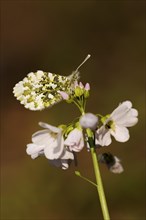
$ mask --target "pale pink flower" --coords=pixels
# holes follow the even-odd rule
[[[103,125],[96,131],[95,136],[96,134],[96,139],[95,141],[96,145],[107,146],[111,143],[111,135],[114,136],[115,139],[120,142],[125,142],[129,140],[130,135],[129,134],[129,130],[126,128],[129,127],[134,126],[138,121],[137,115],[138,117],[138,112],[136,109],[132,108],[132,103],[129,101],[125,101],[117,107],[105,121]]]
[[[39,125],[45,129],[37,132],[32,135],[32,143],[28,144],[27,143],[27,148],[26,150],[27,154],[31,156],[32,159],[34,159],[41,155],[43,155],[53,164],[57,166],[62,167],[62,169],[64,169],[68,168],[68,161],[69,159],[73,160],[74,159],[74,155],[73,154],[68,148],[64,146],[64,141],[62,133],[62,131],[60,128],[52,126],[46,123],[40,122]]]
[[[84,146],[84,140],[82,130],[81,130],[77,128],[76,128],[72,130],[67,137],[64,143],[67,147],[68,146],[71,151],[73,151],[78,152],[82,150]]]

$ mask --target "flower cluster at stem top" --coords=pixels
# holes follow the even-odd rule
[[[16,84],[13,90],[14,96],[27,108],[31,110],[41,110],[51,106],[63,100],[70,104],[71,103],[75,104],[81,112],[81,116],[66,126],[63,124],[56,127],[40,121],[39,125],[44,129],[38,131],[32,135],[32,143],[28,144],[27,145],[26,153],[34,159],[42,155],[46,157],[49,161],[52,164],[63,169],[67,169],[72,161],[73,161],[77,152],[79,152],[86,146],[89,152],[91,147],[97,148],[110,145],[112,142],[112,136],[119,142],[124,142],[128,141],[130,137],[128,127],[134,126],[138,121],[138,111],[132,107],[132,103],[129,101],[125,101],[119,104],[119,105],[112,113],[105,116],[98,114],[86,113],[86,103],[89,96],[90,88],[89,82],[84,85],[82,82],[78,82],[79,76],[78,69],[68,76],[63,76],[51,73],[40,71],[29,73],[23,80]],[[111,172],[120,173],[124,170],[118,158],[109,153],[100,154],[99,162],[105,163]],[[88,132],[90,130],[93,146],[90,145]]]
[[[90,148],[86,132],[87,129],[91,129],[93,134],[93,138],[95,145],[95,147],[106,146],[110,145],[112,141],[111,136],[113,136],[117,141],[121,142],[125,142],[129,140],[129,130],[126,128],[133,126],[137,123],[138,119],[137,120],[138,113],[136,109],[132,108],[132,103],[129,101],[125,101],[118,106],[111,114],[104,117],[99,117],[91,113],[85,113],[78,119],[72,123],[68,125],[61,125],[57,127],[52,126],[45,123],[38,123],[46,130],[37,131],[32,137],[32,143],[27,145],[27,153],[34,159],[39,156],[43,155],[54,165],[63,169],[67,169],[74,158],[75,153],[79,152],[86,146],[90,152]],[[112,163],[108,163],[104,153],[101,157],[106,159],[98,161],[104,163],[105,163],[111,172],[118,173],[122,172],[123,168],[121,164],[119,159],[115,156],[113,158]],[[103,125],[99,126],[100,122]]]

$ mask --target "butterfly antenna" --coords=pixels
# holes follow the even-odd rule
[[[77,67],[76,72],[77,72],[82,65],[92,56],[89,54],[87,56],[81,64]]]

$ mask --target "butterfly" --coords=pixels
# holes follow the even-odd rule
[[[15,97],[19,100],[21,104],[23,104],[25,108],[36,111],[37,110],[42,110],[48,107],[50,107],[59,102],[63,99],[59,92],[61,91],[65,92],[69,95],[73,92],[75,85],[79,78],[79,73],[78,69],[85,63],[87,59],[89,59],[90,55],[88,55],[85,59],[72,74],[68,76],[64,76],[53,73],[47,72],[41,71],[43,70],[37,70],[39,71],[29,73],[25,78],[14,86],[13,91]]]

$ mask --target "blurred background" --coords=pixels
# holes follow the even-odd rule
[[[81,63],[89,52],[92,58],[80,69],[82,83],[90,82],[91,88],[91,95],[87,104],[87,111],[95,113],[107,114],[112,112],[121,101],[131,100],[134,106],[139,112],[139,121],[137,125],[130,129],[131,139],[124,144],[113,141],[111,146],[104,148],[98,152],[111,152],[122,160],[125,171],[120,175],[111,174],[103,164],[101,170],[110,213],[113,220],[145,220],[145,152],[144,148],[145,140],[145,76],[145,1],[139,1],[40,1],[14,1],[2,0],[1,5],[1,220],[8,220],[87,220],[102,219],[101,211],[96,188],[73,174],[77,168],[83,175],[94,180],[94,174],[90,154],[85,149],[78,154],[78,168],[72,163],[70,169],[64,171],[51,166],[44,157],[33,160],[26,154],[26,144],[31,142],[31,135],[39,129],[38,122],[43,121],[56,126],[62,123],[68,123],[78,116],[79,112],[73,105],[69,105],[63,102],[47,110],[35,112],[25,109],[13,96],[12,92],[14,85],[25,77],[30,71],[42,70],[65,75],[69,75]]]

